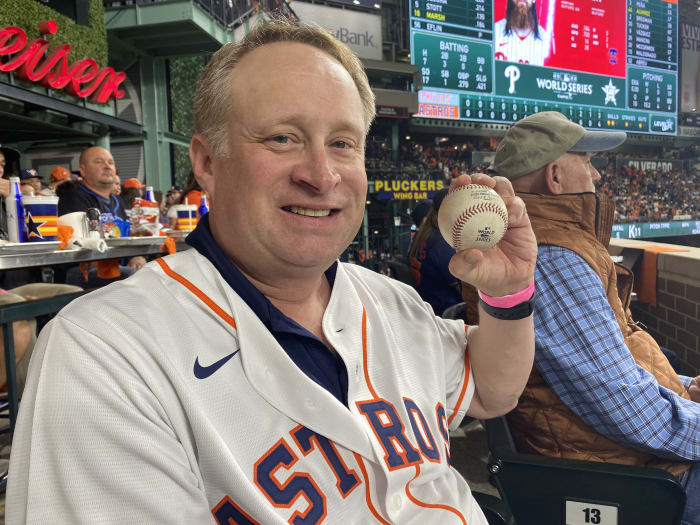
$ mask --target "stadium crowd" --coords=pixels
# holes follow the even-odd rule
[[[392,160],[391,148],[385,141],[368,141],[366,153],[366,169],[369,180],[385,179],[390,178],[397,180],[451,179],[471,171],[472,152],[481,150],[480,145],[474,142],[450,143],[426,144],[413,140],[407,140],[401,144],[396,161]]]
[[[599,193],[616,200],[616,223],[667,221],[682,218],[686,220],[700,217],[700,175],[697,169],[680,169],[667,171],[639,169],[622,165],[616,169],[616,160],[627,158],[641,158],[658,159],[660,155],[626,154],[614,153],[605,155],[608,160],[607,167],[600,170],[602,179],[598,184]],[[396,180],[443,180],[448,181],[461,175],[488,170],[488,164],[472,165],[472,152],[493,151],[493,144],[470,142],[422,143],[416,140],[407,140],[401,144],[396,161],[392,160],[391,147],[384,141],[369,141],[367,145],[366,168],[369,180],[391,179]],[[672,150],[660,156],[665,159],[680,159],[682,151]]]
[[[600,193],[615,199],[616,205],[616,222],[622,223],[637,222],[652,222],[673,220],[678,218],[693,219],[700,216],[700,176],[697,169],[674,171],[644,170],[633,167],[629,168],[622,166],[618,171],[612,170],[601,173],[602,178],[597,189]]]

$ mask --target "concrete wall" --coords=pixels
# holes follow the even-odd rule
[[[688,247],[643,241],[620,239],[612,239],[609,252],[613,255],[619,255],[625,247],[640,248],[647,246],[663,246],[688,251],[669,253],[659,253],[657,260],[657,306],[639,301],[633,301],[631,309],[635,319],[647,326],[649,332],[659,344],[673,350],[682,360],[682,372],[686,375],[693,377],[700,374],[700,248]]]

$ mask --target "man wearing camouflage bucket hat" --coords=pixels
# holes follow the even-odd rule
[[[538,292],[535,308],[536,363],[516,409],[507,416],[517,445],[520,451],[561,457],[663,468],[679,478],[688,496],[683,523],[700,525],[700,384],[700,379],[677,375],[653,338],[636,325],[628,308],[632,284],[631,272],[613,263],[607,251],[613,222],[614,202],[595,195],[595,182],[602,178],[591,162],[591,153],[617,148],[626,138],[625,132],[588,131],[557,112],[542,112],[518,121],[507,133],[497,148],[492,168],[511,181],[517,195],[524,200],[539,245],[535,279]]]

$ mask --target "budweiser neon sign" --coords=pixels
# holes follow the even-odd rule
[[[47,88],[62,89],[73,96],[81,98],[89,97],[92,102],[106,103],[112,96],[118,99],[125,95],[125,91],[120,89],[120,84],[127,78],[124,72],[116,72],[112,67],[100,68],[96,61],[90,58],[75,62],[69,66],[68,57],[72,48],[67,44],[56,47],[51,53],[47,54],[50,43],[42,37],[28,42],[27,36],[24,30],[15,26],[8,26],[0,31],[0,71],[7,72],[14,71],[19,78],[25,81],[37,82]],[[41,34],[53,34],[58,30],[55,20],[40,23]]]

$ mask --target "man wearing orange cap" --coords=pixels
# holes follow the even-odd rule
[[[57,166],[50,172],[50,182],[48,187],[42,189],[39,195],[46,196],[56,196],[56,188],[61,184],[69,180],[71,174],[69,170],[62,166]]]
[[[136,189],[141,190],[145,188],[145,184],[142,184],[138,179],[134,178],[129,178],[124,181],[123,185],[124,189]]]

